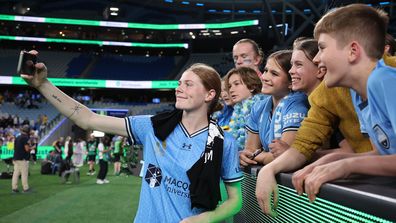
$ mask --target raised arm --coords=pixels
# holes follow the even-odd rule
[[[93,112],[88,108],[67,95],[51,83],[47,78],[47,67],[42,63],[37,63],[35,75],[31,76],[22,74],[21,77],[31,86],[37,89],[58,111],[67,117],[80,127],[84,129],[97,130],[116,135],[127,136],[124,119],[108,116],[100,115]],[[37,51],[29,51],[33,54],[37,54]]]

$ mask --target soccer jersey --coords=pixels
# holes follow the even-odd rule
[[[217,120],[219,126],[223,128],[223,130],[229,130],[229,125],[233,111],[233,106],[229,106],[225,105],[224,106],[222,110],[215,113],[214,112],[213,118]]]
[[[93,139],[92,141],[88,141],[87,145],[88,149],[88,155],[96,155],[96,152],[97,144]]]
[[[114,153],[119,153],[121,149],[121,140],[119,137],[114,143]]]
[[[99,157],[99,159],[106,161],[110,160],[109,159],[108,154],[108,152],[105,152],[103,151],[108,149],[101,141],[98,145]]]
[[[382,59],[377,64],[376,68],[372,72],[367,81],[367,100],[363,101],[361,97],[353,90],[351,90],[352,99],[360,122],[362,132],[369,135],[371,140],[375,145],[380,154],[385,155],[392,154],[396,154],[396,101],[394,97],[396,94],[396,69],[385,65]]]
[[[195,208],[191,209],[189,188],[190,182],[186,172],[200,158],[204,151],[208,134],[208,127],[190,135],[180,122],[164,142],[155,137],[152,123],[149,116],[131,116],[125,118],[127,131],[129,136],[135,143],[143,145],[144,171],[144,177],[142,183],[138,210],[135,218],[135,222],[178,222],[184,218],[201,213],[205,210]],[[235,142],[229,134],[225,133],[224,139],[221,175],[222,180],[226,183],[236,182],[242,180],[242,174],[239,169],[239,159]]]
[[[274,114],[272,114],[273,104],[272,97],[269,97],[255,104],[252,109],[246,125],[247,130],[255,134],[259,134],[260,140],[264,150],[269,153],[269,149],[268,145],[275,139],[280,139],[283,133],[287,131],[297,131],[302,121],[306,116],[309,107],[307,97],[303,92],[293,92],[283,98],[275,109]]]

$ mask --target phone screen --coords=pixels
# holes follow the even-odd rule
[[[24,51],[21,51],[19,58],[17,70],[18,75],[19,74],[34,75],[35,71],[35,65],[37,62],[37,56]]]

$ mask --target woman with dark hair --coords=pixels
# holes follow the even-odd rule
[[[290,145],[294,139],[296,132],[299,127],[301,122],[306,116],[308,108],[308,101],[306,95],[300,92],[293,92],[292,87],[291,78],[288,72],[291,67],[290,60],[293,52],[289,50],[282,50],[273,53],[268,57],[264,72],[261,78],[263,85],[261,92],[272,96],[255,104],[252,109],[251,113],[246,125],[248,133],[245,149],[240,154],[241,164],[244,165],[250,164],[244,160],[252,160],[259,163],[266,164],[270,162],[282,153],[278,151],[272,151],[270,145],[275,140],[280,139]]]
[[[320,69],[317,64],[315,64],[313,60],[318,52],[318,44],[317,40],[307,38],[300,41],[296,40],[294,44],[293,52],[291,62],[292,66],[289,72],[292,78],[292,89],[295,91],[301,91],[309,96],[320,84],[325,76],[326,70]],[[322,148],[316,151],[314,159],[322,156],[332,152],[339,152],[339,151],[352,153],[354,150],[345,138],[339,129],[335,128],[333,133],[328,143],[322,146]],[[285,150],[290,146],[286,145],[281,142],[277,142],[274,146],[278,149]]]
[[[84,129],[93,129],[115,135],[128,136],[132,141],[143,145],[144,167],[144,176],[141,187],[139,206],[134,222],[219,222],[239,212],[242,202],[240,183],[243,174],[239,171],[238,155],[233,138],[222,130],[217,124],[209,118],[213,112],[222,109],[218,102],[221,90],[221,82],[219,74],[212,68],[203,64],[194,64],[184,72],[176,89],[176,102],[174,111],[153,116],[131,116],[124,118],[111,117],[97,114],[65,94],[47,80],[47,69],[43,63],[37,63],[35,76],[21,75],[29,84],[39,90],[59,111]],[[229,199],[217,207],[220,197],[219,183],[220,178],[225,182]],[[37,54],[36,50],[30,53]]]

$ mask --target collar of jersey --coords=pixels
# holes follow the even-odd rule
[[[183,122],[179,122],[179,124],[181,128],[185,135],[189,138],[191,138],[200,134],[203,132],[204,132],[208,130],[208,127],[205,127],[191,134],[189,134],[189,133],[182,123]]]

